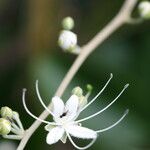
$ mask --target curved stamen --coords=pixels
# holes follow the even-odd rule
[[[124,119],[127,114],[128,114],[129,110],[127,109],[119,120],[110,126],[106,128],[99,130],[95,131],[98,133],[104,132],[108,130],[109,130],[117,125]]]
[[[77,146],[72,139],[69,133],[66,131],[66,133],[68,137],[68,138],[74,147],[79,150],[84,150],[92,146],[96,140],[98,138],[93,139],[87,146],[81,147]]]
[[[39,100],[43,107],[54,117],[54,115],[47,107],[44,103],[40,95],[38,85],[38,80],[36,80],[36,92]]]
[[[80,112],[82,112],[84,110],[94,102],[101,94],[105,89],[113,77],[113,74],[111,72],[110,77],[104,86],[96,96],[86,105],[82,108]]]
[[[59,125],[53,122],[49,122],[41,119],[32,114],[28,109],[25,102],[25,94],[27,90],[25,89],[23,89],[22,99],[23,103],[23,105],[27,113],[32,117],[37,120],[47,124],[54,125]]]
[[[80,120],[76,121],[77,123],[82,122],[86,120],[90,119],[98,115],[110,107],[122,94],[129,85],[130,84],[126,84],[123,89],[114,100],[101,110],[94,114]]]

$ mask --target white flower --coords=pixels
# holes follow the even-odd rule
[[[71,50],[70,51],[74,49],[76,47],[77,43],[77,35],[71,31],[65,30],[61,31],[61,32],[59,36],[58,43],[61,48],[65,51]]]
[[[66,143],[67,138],[68,138],[75,148],[80,149],[80,150],[89,148],[96,140],[97,137],[99,133],[106,131],[112,128],[122,121],[125,116],[127,115],[128,111],[129,110],[126,110],[120,119],[109,127],[99,130],[94,130],[84,127],[81,126],[81,122],[88,120],[98,115],[110,107],[120,96],[128,86],[130,84],[126,84],[123,89],[114,100],[101,110],[96,113],[82,119],[78,120],[77,119],[80,113],[93,103],[104,90],[112,78],[112,73],[109,79],[100,92],[88,103],[84,106],[80,107],[79,99],[76,95],[72,95],[64,105],[64,102],[59,98],[61,97],[56,96],[52,98],[51,108],[46,107],[46,106],[43,102],[39,93],[38,84],[38,80],[36,83],[36,90],[39,100],[43,106],[53,117],[53,122],[46,121],[39,118],[32,114],[28,109],[25,102],[25,93],[26,89],[23,90],[23,104],[28,114],[32,116],[34,118],[42,122],[48,124],[44,127],[48,132],[46,139],[46,142],[51,145],[59,141],[60,140],[64,143]],[[75,144],[71,136],[78,138],[85,139],[90,139],[92,140],[88,145],[84,147],[80,147]]]
[[[142,18],[147,19],[149,19],[150,17],[150,2],[148,1],[142,1],[144,2],[140,2],[139,7],[138,5],[139,12]]]

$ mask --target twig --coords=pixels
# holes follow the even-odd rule
[[[115,31],[124,24],[129,22],[127,21],[130,20],[131,16],[131,14],[137,2],[137,0],[125,0],[125,1],[122,7],[119,12],[109,24],[101,31],[90,41],[84,46],[82,47],[80,55],[78,56],[68,72],[64,78],[57,91],[56,92],[55,96],[56,95],[61,97],[68,85],[72,79],[83,63],[90,54],[91,53],[103,42]],[[31,136],[40,125],[42,123],[36,120],[29,128],[30,129],[26,130],[25,134],[18,147],[17,150],[23,150]],[[45,119],[49,114],[46,110],[38,117],[41,119]],[[49,105],[49,109],[51,107],[50,103]]]

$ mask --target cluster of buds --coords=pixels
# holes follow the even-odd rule
[[[77,36],[74,32],[70,31],[74,28],[74,22],[73,18],[69,17],[67,17],[63,19],[62,22],[62,26],[63,30],[61,31],[59,36],[58,41],[59,46],[63,49],[64,52],[68,52],[74,54],[79,54],[80,52],[80,48],[77,44]]]
[[[143,1],[141,2],[140,2],[138,7],[140,15],[142,19],[150,19],[150,1]]]
[[[1,114],[0,123],[0,136],[1,134],[4,138],[18,140],[22,139],[24,133],[24,129],[22,124],[20,120],[19,114],[15,111],[14,111],[10,108],[6,106],[5,107],[1,107],[0,114]],[[12,134],[9,133],[14,133]]]
[[[72,94],[78,96],[79,100],[79,104],[80,108],[78,109],[82,109],[86,104],[87,106],[88,100],[88,99],[92,91],[93,87],[89,84],[87,84],[86,88],[87,90],[85,95],[83,94],[83,90],[78,86],[74,88],[73,87]]]

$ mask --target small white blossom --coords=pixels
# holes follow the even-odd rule
[[[150,2],[148,1],[142,1],[144,2],[140,2],[139,7],[138,5],[139,12],[142,18],[147,19],[149,19],[150,17]]]
[[[61,31],[61,32],[59,36],[58,43],[61,48],[65,51],[71,50],[70,51],[74,49],[76,47],[77,43],[77,35],[71,31],[65,30]]]
[[[88,103],[83,107],[80,107],[79,97],[75,95],[72,95],[64,105],[64,103],[60,97],[56,96],[52,98],[51,108],[46,107],[40,96],[38,86],[38,80],[36,83],[36,90],[39,100],[43,106],[53,117],[53,122],[46,121],[39,118],[32,114],[28,109],[25,102],[25,95],[26,89],[23,90],[23,96],[22,98],[24,107],[28,114],[32,116],[34,118],[42,122],[48,124],[45,126],[45,130],[49,132],[48,133],[46,139],[47,144],[51,145],[59,141],[60,140],[64,143],[66,143],[67,138],[68,138],[75,148],[82,150],[88,148],[95,142],[97,138],[99,133],[106,131],[112,128],[122,121],[125,116],[127,115],[128,111],[129,110],[126,110],[120,119],[109,127],[99,130],[94,130],[84,127],[81,126],[81,122],[88,120],[98,115],[110,107],[120,96],[128,86],[128,84],[124,86],[124,87],[117,97],[105,107],[101,110],[97,112],[82,119],[78,120],[77,119],[81,112],[83,111],[95,101],[98,97],[104,90],[112,78],[112,73],[109,79],[100,92]],[[90,139],[92,140],[88,145],[84,147],[80,147],[73,142],[72,136],[77,138],[86,139]]]

